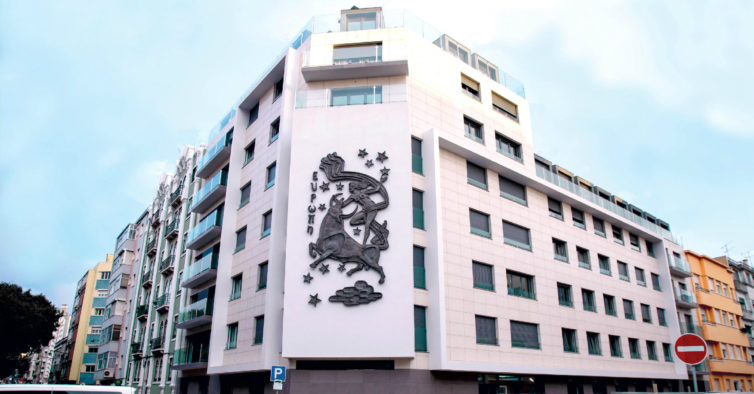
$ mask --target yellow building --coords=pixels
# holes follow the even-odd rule
[[[733,279],[732,270],[724,260],[717,260],[687,250],[685,253],[693,274],[694,286],[698,304],[697,315],[702,327],[701,332],[709,347],[709,377],[710,391],[754,391],[754,365],[748,362],[750,358],[748,352],[749,343],[745,333],[741,332],[743,326],[741,306],[737,300]]]
[[[89,384],[95,384],[94,377],[101,327],[105,317],[105,310],[109,284],[109,278],[113,260],[113,254],[107,254],[106,260],[98,263],[84,274],[77,284],[69,334],[68,352],[65,364],[67,368],[63,375],[70,382]]]

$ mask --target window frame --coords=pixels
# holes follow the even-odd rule
[[[582,300],[582,306],[584,311],[597,312],[597,307],[595,297],[595,292],[594,290],[582,288],[581,290]],[[588,305],[587,299],[590,301],[591,305]]]
[[[506,269],[506,282],[508,295],[535,300],[536,300],[536,284],[534,276],[517,271]],[[519,289],[516,289],[516,281],[518,281]],[[525,287],[529,287],[528,291]]]
[[[591,270],[591,260],[590,256],[591,254],[589,250],[585,248],[581,247],[577,245],[576,247],[577,255],[577,259],[579,267],[586,269]],[[582,256],[586,256],[586,261],[582,261]]]
[[[592,215],[593,223],[594,233],[599,236],[606,238],[605,226],[605,222],[603,219],[593,216]],[[599,227],[601,227],[601,231],[598,227],[597,223],[600,223]]]
[[[496,132],[495,135],[496,151],[501,154],[520,163],[523,163],[522,144],[510,138],[499,132]],[[508,148],[505,149],[501,148],[504,146]],[[510,151],[514,151],[511,154]]]
[[[464,114],[463,120],[464,126],[464,136],[478,143],[485,144],[484,133],[484,125],[472,118]],[[473,129],[473,133],[468,132],[471,129]],[[476,134],[481,134],[481,138],[479,135]]]
[[[534,349],[538,350],[541,349],[541,340],[540,335],[539,324],[520,321],[514,320],[510,320],[511,347],[514,348],[530,349]],[[523,343],[521,343],[526,341],[519,339],[518,340],[514,339],[514,333],[518,330],[514,330],[514,325],[527,326],[525,327],[531,328],[533,327],[536,332],[537,336],[537,340],[536,345]]]
[[[565,306],[573,308],[574,306],[573,304],[572,285],[560,282],[557,282],[556,286],[558,295],[558,302],[560,306]],[[560,296],[563,295],[564,297]],[[561,293],[562,289],[562,294]]]
[[[598,260],[601,274],[609,276],[612,276],[611,266],[610,259],[607,255],[598,254]],[[606,270],[603,266],[603,261],[607,263],[607,268]]]
[[[474,260],[472,260],[472,274],[473,288],[478,289],[495,292],[495,271],[493,265],[488,264]],[[489,268],[489,273],[491,280],[490,284],[483,283],[481,282],[477,282],[477,277],[475,268],[479,267],[480,270]]]
[[[267,281],[268,269],[269,265],[267,261],[258,264],[257,291],[261,290],[266,289],[267,285]],[[264,281],[261,280],[264,278]]]
[[[503,220],[503,228],[504,244],[516,247],[523,250],[532,251],[531,229],[527,228],[506,220]],[[505,230],[506,224],[521,230],[526,230],[527,239],[528,243],[524,244],[514,239],[509,238],[505,234]]]
[[[490,345],[499,346],[497,319],[498,318],[481,315],[475,315],[475,326],[476,344],[486,345]],[[491,321],[494,337],[492,338],[480,338],[480,321],[483,322],[490,323]],[[487,326],[482,328],[488,328]]]
[[[229,301],[232,301],[241,298],[242,292],[242,286],[243,273],[238,274],[231,277],[231,291]]]
[[[523,184],[521,184],[499,174],[498,173],[499,189],[500,196],[507,199],[522,205],[528,207],[528,200],[527,187]],[[505,183],[510,184],[514,186],[520,186],[523,193],[523,200],[519,197],[509,193],[503,190],[503,184]]]
[[[250,202],[251,185],[251,181],[249,181],[240,188],[240,194],[239,209],[249,204]],[[246,194],[245,196],[243,195]]]
[[[272,220],[272,209],[270,209],[262,215],[262,229],[261,238],[265,238],[271,234]],[[267,218],[269,218],[269,227],[264,227],[266,226]]]
[[[247,234],[247,226],[244,226],[235,232],[236,236],[236,245],[233,253],[237,253],[245,249]]]
[[[552,239],[554,259],[562,262],[569,263],[568,250],[567,242],[553,237]],[[560,254],[558,250],[561,246],[565,254]]]
[[[484,167],[478,165],[467,160],[467,183],[483,190],[488,191],[488,184],[487,169]],[[480,171],[484,180],[480,181],[472,177],[472,173],[475,171]]]
[[[237,348],[238,326],[238,322],[234,322],[236,323],[226,324],[227,329],[226,344],[224,350],[231,350]]]
[[[567,353],[579,353],[578,344],[578,340],[577,331],[574,329],[566,328],[562,327],[561,331],[563,343],[563,351]]]
[[[259,345],[263,343],[264,335],[264,315],[259,315],[254,317],[254,321],[255,325],[253,342],[252,345]]]
[[[587,331],[588,354],[591,355],[602,355],[600,339],[600,334],[595,332],[591,332]]]
[[[274,161],[269,165],[267,166],[265,174],[265,190],[269,189],[270,188],[275,185],[276,181],[276,161]]]
[[[472,234],[480,236],[491,239],[491,222],[490,215],[472,208],[469,208],[470,231]],[[479,219],[484,218],[487,224],[487,230],[475,228],[474,226],[474,222],[472,219],[473,214],[480,215]]]
[[[585,214],[582,210],[572,207],[571,206],[572,219],[573,225],[578,228],[585,230],[587,229],[586,224]],[[580,215],[580,219],[577,218],[578,215]]]
[[[563,210],[563,206],[562,202],[553,198],[549,196],[548,197],[548,208],[549,216],[558,219],[562,221],[564,220]],[[558,210],[554,210],[553,203],[556,203],[558,207]]]
[[[249,163],[254,160],[255,152],[255,139],[248,144],[244,147],[244,162],[242,166],[242,167],[247,165]]]

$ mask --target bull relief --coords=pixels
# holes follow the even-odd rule
[[[388,222],[380,218],[381,212],[389,206],[389,197],[384,184],[388,180],[389,168],[379,169],[379,180],[365,173],[345,170],[345,160],[336,153],[331,153],[321,159],[319,170],[312,173],[308,211],[307,235],[318,238],[309,244],[308,252],[313,260],[309,265],[309,271],[302,278],[306,285],[313,286],[320,279],[328,275],[345,275],[349,277],[361,271],[374,273],[379,284],[385,283],[385,274],[380,262],[380,253],[388,248]],[[343,288],[327,298],[329,302],[342,304],[346,306],[356,306],[373,302],[382,298],[382,294],[374,291],[374,287],[368,283],[364,275],[360,275],[360,279],[351,286]],[[357,155],[368,171],[375,164],[365,149],[360,149]],[[383,164],[388,158],[386,152],[380,152],[376,160]],[[332,263],[338,264],[337,269],[329,270]],[[308,301],[313,307],[317,307],[317,302]],[[311,294],[309,298],[316,298],[318,294]]]

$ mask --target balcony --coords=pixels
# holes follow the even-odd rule
[[[146,248],[148,257],[149,256],[153,256],[156,254],[157,250],[156,245],[157,247],[157,239],[155,238],[148,242]]]
[[[173,263],[174,259],[174,255],[171,254],[161,261],[160,266],[160,270],[161,274],[166,275],[167,275],[173,272],[174,268]]]
[[[215,210],[210,214],[199,222],[189,233],[186,248],[189,249],[196,250],[201,248],[220,236],[222,220],[222,211]]]
[[[677,257],[673,256],[674,257],[668,259],[670,271],[672,275],[673,274],[682,277],[691,277],[692,275],[690,268],[688,263]]]
[[[189,346],[185,348],[177,349],[174,354],[172,369],[179,370],[206,369],[208,361],[209,348],[209,344],[189,344]]]
[[[209,280],[214,279],[216,276],[217,263],[218,259],[217,254],[213,251],[195,262],[189,267],[184,272],[181,286],[185,288],[192,288],[204,283]]]
[[[679,289],[674,287],[674,293],[677,306],[683,308],[692,309],[697,307],[697,302],[695,297],[693,293],[686,290]]]
[[[152,214],[150,218],[152,227],[157,227],[160,223],[160,219],[161,211],[159,210]]]
[[[227,173],[223,171],[220,171],[203,185],[205,186],[195,193],[192,199],[193,203],[190,209],[191,212],[203,212],[220,200],[225,195],[227,182]]]
[[[302,74],[307,83],[336,80],[372,78],[408,75],[408,63],[405,52],[405,45],[392,45],[384,49],[386,54],[383,58],[383,46],[379,44],[366,44],[345,47],[335,47],[331,58],[322,57],[318,58],[313,57],[311,52],[304,52],[304,64],[302,68]],[[323,51],[321,55],[328,55]]]
[[[155,306],[158,313],[163,313],[168,311],[170,306],[170,298],[168,297],[168,293],[165,293],[157,298],[155,301]]]
[[[142,320],[142,321],[147,319],[148,313],[148,306],[146,305],[140,305],[136,307],[135,312],[137,319]]]
[[[744,320],[752,322],[753,320],[754,322],[754,314],[751,309],[746,308],[742,308],[742,316]]]
[[[166,239],[171,240],[175,238],[178,235],[179,231],[179,218],[175,218],[166,226],[164,234]]]
[[[145,272],[142,276],[142,286],[146,288],[148,288],[152,286],[152,274],[151,269],[149,272]]]
[[[211,324],[213,304],[213,300],[211,299],[205,298],[185,307],[179,315],[176,327],[182,329],[187,329],[201,326]]]
[[[722,360],[718,359],[709,360],[709,369],[711,373],[732,374],[739,374],[750,375],[754,374],[754,365],[746,361],[727,359]]]
[[[232,140],[232,135],[226,135],[219,140],[215,145],[211,147],[205,152],[197,166],[196,176],[206,179],[208,177],[212,174],[229,158]]]
[[[174,207],[178,205],[180,203],[182,194],[183,184],[181,183],[177,189],[170,194],[169,201],[171,206]]]
[[[150,342],[150,348],[153,353],[162,353],[164,349],[164,339],[166,339],[162,336],[158,336],[160,337],[153,337]]]
[[[695,325],[689,325],[681,323],[680,326],[680,330],[682,334],[688,334],[686,333],[693,334],[702,335],[702,332],[699,326]]]
[[[142,342],[132,342],[131,345],[130,349],[133,356],[135,357],[142,354]]]

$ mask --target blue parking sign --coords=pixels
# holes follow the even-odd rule
[[[286,368],[283,366],[272,366],[271,369],[271,374],[270,379],[272,382],[279,381],[284,382],[286,379]]]

